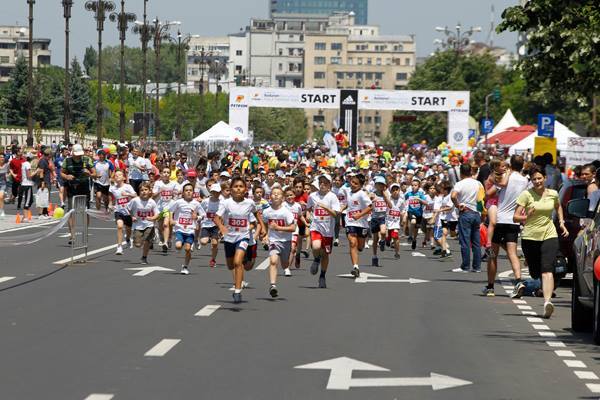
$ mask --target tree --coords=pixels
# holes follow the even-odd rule
[[[84,56],[83,65],[88,76],[92,76],[92,72],[96,69],[98,62],[98,54],[96,50],[92,45],[86,48]]]
[[[5,97],[6,110],[8,123],[12,125],[18,125],[22,126],[26,124],[27,120],[27,98],[28,76],[28,64],[24,57],[19,57],[16,61],[15,69],[11,73],[9,81],[6,86]]]
[[[74,58],[71,64],[70,73],[71,74],[70,81],[71,107],[71,122],[75,125],[79,124],[88,125],[90,121],[91,104],[90,101],[90,92],[89,85],[83,77],[81,66],[76,58]]]
[[[301,144],[307,140],[307,120],[304,111],[299,109],[265,108],[256,108],[250,110],[249,126],[250,130],[254,132],[254,142],[274,142],[290,144]]]
[[[502,14],[503,21],[497,28],[498,32],[509,31],[527,32],[527,55],[519,60],[517,67],[532,90],[547,94],[551,93],[554,98],[560,97],[570,103],[578,102],[584,107],[592,104],[600,89],[600,6],[597,0],[586,0],[565,2],[561,0],[530,0],[523,6],[508,7]]]

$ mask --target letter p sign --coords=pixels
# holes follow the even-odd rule
[[[542,136],[550,138],[554,138],[554,134],[555,116],[552,114],[538,114],[538,136]]]

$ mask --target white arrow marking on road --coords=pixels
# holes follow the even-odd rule
[[[0,283],[6,282],[12,280],[16,278],[17,277],[4,276],[6,277],[0,277]]]
[[[418,252],[412,252],[411,256],[412,255],[414,257],[426,257],[426,255],[422,253]]]
[[[399,377],[395,378],[359,378],[353,379],[352,374],[353,370],[366,371],[389,371],[388,369],[356,360],[346,357],[337,358],[294,367],[298,369],[330,370],[330,374],[327,386],[327,390],[348,390],[352,387],[386,387],[431,386],[433,390],[440,390],[472,384],[472,382],[451,377],[434,373],[430,373],[430,377],[404,378]]]
[[[387,276],[380,275],[362,272],[360,274],[360,278],[364,278],[362,277],[369,278],[387,278]],[[337,277],[354,279],[354,275],[350,274],[340,274],[342,275],[337,275]]]
[[[200,310],[194,315],[196,316],[200,316],[207,317],[211,315],[221,307],[221,305],[207,305]]]
[[[374,279],[362,278],[362,274],[361,273],[361,277],[356,279],[355,282],[358,283],[408,283],[412,284],[427,283],[431,281],[413,278],[405,279]]]
[[[158,266],[153,266],[155,267],[145,267],[131,268],[127,268],[124,270],[138,271],[140,272],[138,272],[132,275],[132,276],[136,276],[141,277],[146,276],[152,273],[152,272],[163,271],[165,272],[170,271],[175,271],[172,269],[166,268]]]
[[[114,395],[110,394],[92,394],[85,398],[87,399],[84,400],[110,400],[114,398]]]

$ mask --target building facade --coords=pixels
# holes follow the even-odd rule
[[[368,0],[279,0],[269,0],[270,4],[270,12],[271,18],[275,13],[284,14],[318,14],[328,16],[336,12],[351,12],[355,13],[357,25],[368,25]]]
[[[202,86],[203,92],[208,92],[215,93],[219,91],[229,92],[231,86],[235,86],[235,73],[232,61],[230,36],[216,37],[208,37],[192,36],[188,46],[187,61],[187,84],[186,91],[191,92],[199,92]]]
[[[11,73],[14,69],[18,58],[20,57],[29,58],[29,28],[18,26],[0,26],[0,84],[8,82]],[[34,69],[51,63],[50,39],[33,38],[33,63]]]

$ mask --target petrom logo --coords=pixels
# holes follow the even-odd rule
[[[456,105],[457,108],[463,107],[463,106],[465,102],[464,100],[460,99],[461,100],[457,100]]]

